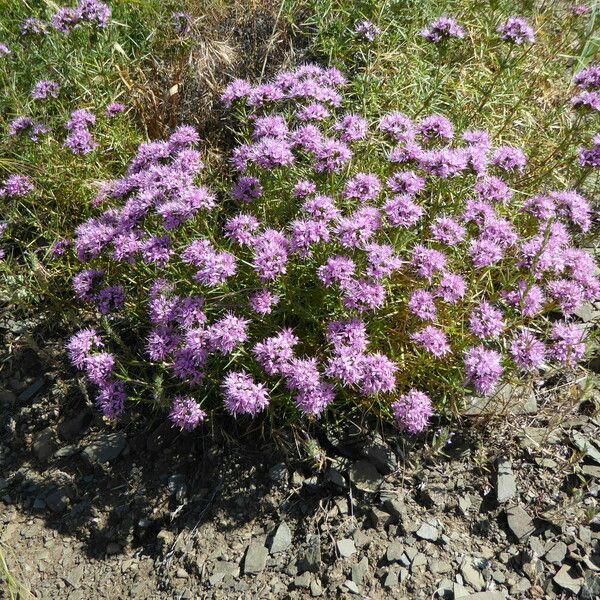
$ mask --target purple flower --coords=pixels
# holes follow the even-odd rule
[[[465,37],[466,33],[464,29],[459,25],[455,19],[447,16],[442,16],[433,22],[427,27],[421,31],[421,35],[429,41],[437,44],[443,41],[446,41],[452,38],[461,39]]]
[[[541,311],[546,301],[545,297],[541,288],[537,285],[531,285],[524,281],[519,281],[517,289],[509,292],[504,292],[503,296],[508,303],[519,308],[519,310],[525,317],[533,317]]]
[[[312,255],[312,247],[321,242],[327,242],[330,238],[330,233],[326,222],[318,220],[295,220],[290,223],[291,231],[291,250],[301,255],[299,256],[307,257]]]
[[[392,198],[385,203],[384,208],[388,220],[391,225],[397,227],[410,228],[417,224],[424,215],[424,209],[415,202],[410,196],[400,195]]]
[[[268,230],[254,238],[254,261],[253,266],[260,279],[264,281],[273,281],[280,275],[285,273],[287,268],[286,266],[288,259],[289,242],[285,236],[276,230]]]
[[[62,33],[69,34],[75,26],[79,24],[81,20],[81,16],[77,10],[67,7],[60,7],[52,18],[52,24],[53,28]]]
[[[527,158],[521,149],[508,146],[500,146],[495,152],[492,158],[492,164],[508,172],[512,172],[517,171],[522,174],[527,163]]]
[[[344,191],[344,196],[348,199],[357,199],[362,202],[366,202],[374,200],[379,196],[381,189],[381,183],[377,175],[369,173],[359,173],[347,181]]]
[[[379,122],[379,129],[383,132],[389,135],[399,142],[410,142],[414,140],[416,131],[413,121],[406,115],[402,113],[396,112],[382,116]]]
[[[506,325],[504,321],[502,312],[494,307],[489,303],[485,301],[480,303],[470,315],[469,326],[470,331],[476,336],[483,339],[493,339],[498,337],[504,330]]]
[[[578,86],[584,89],[592,90],[596,89],[600,89],[600,65],[593,65],[580,71],[573,78],[573,82]]]
[[[352,142],[363,139],[367,136],[368,128],[368,123],[366,119],[357,114],[349,114],[342,117],[339,121],[335,123],[333,128],[340,133],[340,138],[344,143]]]
[[[335,400],[335,395],[334,388],[330,384],[321,382],[316,387],[309,390],[302,390],[297,393],[295,397],[295,402],[299,409],[305,414],[311,415],[316,417],[320,416],[328,405]]]
[[[395,375],[398,369],[397,365],[386,356],[378,352],[373,354],[365,355],[362,361],[362,377],[360,385],[361,392],[366,395],[374,395],[380,393],[388,393],[394,391],[396,387],[396,380]]]
[[[367,243],[381,226],[381,216],[377,208],[369,206],[364,206],[348,216],[339,219],[335,229],[336,234],[340,243],[347,248],[356,248],[362,246]]]
[[[47,25],[42,21],[34,17],[29,17],[24,20],[20,25],[21,35],[28,35],[47,34]]]
[[[451,349],[445,334],[441,329],[433,326],[426,326],[423,329],[416,333],[411,335],[411,338],[422,346],[426,350],[438,358],[450,353]]]
[[[108,381],[100,384],[95,400],[96,405],[102,413],[104,417],[110,420],[115,420],[121,417],[125,408],[125,402],[127,398],[124,385],[121,381]]]
[[[252,87],[250,83],[245,80],[240,79],[236,79],[228,85],[221,96],[221,100],[228,109],[237,99],[245,98],[250,94]]]
[[[174,375],[180,380],[185,382],[190,385],[199,385],[205,377],[204,369],[206,361],[208,357],[208,352],[202,348],[183,347],[178,349],[174,353],[174,358],[172,368]]]
[[[228,278],[233,276],[236,272],[237,268],[237,262],[235,256],[228,252],[216,252],[212,251],[206,253],[203,258],[201,268],[194,276],[195,280],[204,285],[211,287],[215,287],[224,284]]]
[[[388,178],[387,183],[389,188],[395,193],[404,195],[415,196],[425,188],[426,184],[426,180],[418,175],[413,171],[407,171],[405,172],[398,172]]]
[[[401,268],[402,262],[398,256],[396,255],[392,246],[384,244],[375,244],[371,243],[364,246],[367,253],[367,259],[368,263],[366,271],[368,276],[378,280],[389,276],[395,271]]]
[[[572,106],[576,109],[586,109],[594,111],[600,111],[600,92],[593,90],[595,91],[583,91],[578,94],[571,99]]]
[[[431,234],[434,240],[441,242],[450,246],[454,246],[463,241],[466,236],[466,232],[465,228],[452,218],[440,216],[435,219],[430,228],[431,230]]]
[[[329,377],[341,380],[344,386],[349,386],[356,385],[361,382],[364,376],[362,365],[363,363],[364,355],[348,346],[342,346],[336,349],[335,353],[328,361],[325,373]]]
[[[125,300],[125,294],[123,286],[118,285],[116,286],[112,286],[102,289],[98,294],[96,298],[97,306],[100,313],[104,315],[109,314],[122,308],[123,308]]]
[[[286,378],[287,387],[291,390],[307,391],[312,390],[319,386],[321,382],[321,377],[318,368],[317,359],[313,358],[304,359],[292,358],[285,368],[284,374]]]
[[[400,396],[391,406],[393,414],[402,430],[414,435],[419,433],[426,429],[430,420],[434,413],[432,403],[428,395],[415,389],[411,389],[408,393]]]
[[[534,30],[523,17],[514,16],[516,17],[510,17],[504,24],[499,26],[497,30],[501,35],[501,37],[504,41],[508,41],[517,45],[523,45],[527,43],[534,43],[535,39]]]
[[[251,160],[264,169],[270,170],[279,167],[291,165],[295,159],[293,154],[291,145],[288,141],[277,138],[265,137],[253,145],[250,156]]]
[[[557,207],[557,211],[560,216],[566,217],[580,228],[584,233],[590,229],[592,221],[591,216],[591,207],[588,200],[573,190],[567,190],[562,192],[550,192],[549,196],[555,203]]]
[[[259,117],[254,120],[254,129],[252,135],[253,139],[256,141],[266,137],[283,139],[287,137],[289,133],[289,130],[286,122],[283,116],[279,115],[268,115],[263,117]]]
[[[384,305],[385,297],[385,288],[378,282],[367,279],[343,281],[342,285],[344,300],[344,306],[349,309],[353,309],[361,313],[379,308]]]
[[[45,100],[49,97],[57,98],[60,90],[60,86],[57,82],[48,80],[41,80],[35,84],[31,95],[34,100]]]
[[[83,369],[86,363],[86,359],[90,356],[91,351],[103,347],[104,345],[96,330],[89,328],[80,331],[71,337],[67,345],[70,361],[77,369]]]
[[[104,273],[103,271],[86,269],[81,271],[74,276],[72,280],[72,285],[76,295],[80,299],[86,301],[93,301],[96,297],[96,293],[95,289],[103,279]]]
[[[299,121],[321,121],[329,117],[331,114],[328,108],[322,104],[318,103],[313,103],[306,106],[301,107],[297,112],[297,117]]]
[[[350,148],[344,142],[333,139],[325,138],[315,150],[315,156],[317,160],[314,168],[317,173],[328,172],[339,172],[345,164],[351,159],[353,154]]]
[[[94,140],[90,132],[86,129],[74,129],[67,137],[64,145],[68,148],[75,154],[85,155],[90,153],[97,148],[99,144]]]
[[[265,339],[254,346],[253,353],[261,366],[268,375],[280,375],[287,371],[287,367],[294,356],[293,348],[299,341],[297,337],[293,334],[291,329],[283,329],[280,333],[272,337]]]
[[[590,148],[580,147],[579,149],[580,165],[584,167],[591,167],[596,168],[600,167],[600,134],[598,134],[593,137],[593,144]]]
[[[176,396],[173,400],[169,414],[169,418],[173,425],[179,427],[185,431],[191,431],[204,421],[207,416],[206,412],[202,410],[195,400],[189,396]]]
[[[487,395],[491,394],[494,390],[504,370],[501,363],[501,355],[496,351],[489,349],[482,345],[479,345],[468,350],[465,356],[465,368],[466,384],[472,384],[476,392],[480,394]]]
[[[312,217],[314,219],[326,223],[337,220],[340,215],[339,209],[335,206],[333,197],[328,196],[318,195],[305,201],[302,206],[302,210]]]
[[[82,20],[96,25],[101,28],[106,28],[110,22],[111,16],[111,8],[106,4],[97,0],[80,0],[77,10]]]
[[[550,351],[551,358],[566,366],[572,367],[576,365],[582,358],[587,347],[583,341],[584,333],[577,325],[563,322],[557,322],[553,324],[551,336],[554,341]]]
[[[12,53],[9,47],[5,44],[4,43],[0,43],[0,58],[2,58],[11,55]]]
[[[258,220],[252,215],[240,213],[227,221],[224,227],[226,236],[240,245],[250,245],[254,242],[255,234],[258,230],[259,224]]]
[[[250,321],[238,317],[231,313],[227,313],[226,315],[211,325],[207,330],[207,340],[209,351],[217,351],[223,354],[230,354],[238,346],[244,343],[248,338],[247,328]]]
[[[461,276],[451,272],[444,272],[444,273],[436,290],[436,296],[451,304],[455,304],[465,296],[467,286],[464,278]]]
[[[492,176],[487,176],[478,180],[474,189],[480,199],[485,202],[499,203],[506,204],[512,199],[513,195],[512,191],[503,180],[498,177]]]
[[[469,253],[476,269],[481,269],[491,266],[502,260],[504,256],[504,250],[499,244],[494,241],[485,239],[476,239],[471,242],[469,249]]]
[[[422,153],[418,158],[420,168],[434,176],[444,179],[456,176],[465,171],[468,167],[470,155],[467,150],[460,148],[455,149],[449,148],[444,148],[440,150],[429,150]]]
[[[170,354],[174,352],[180,343],[180,337],[175,333],[173,328],[161,325],[152,329],[148,335],[146,341],[146,352],[151,360],[157,362],[166,360]]]
[[[413,248],[412,259],[412,265],[415,271],[418,275],[431,281],[436,273],[440,272],[445,270],[447,263],[447,258],[443,253],[434,249],[429,249],[422,245],[418,244]]]
[[[32,180],[27,176],[16,174],[11,174],[5,181],[3,185],[0,189],[0,197],[4,196],[13,197],[23,197],[28,195],[35,189]]]
[[[363,20],[355,25],[355,33],[360,37],[372,43],[381,33],[381,29],[372,22],[368,20]]]
[[[329,343],[333,345],[336,353],[339,353],[346,348],[355,354],[362,354],[367,348],[368,341],[365,323],[359,319],[354,318],[349,320],[341,321],[333,321],[328,324],[326,336]]]
[[[434,300],[434,297],[432,293],[426,290],[419,289],[412,292],[408,304],[409,311],[420,319],[423,320],[434,320],[437,316],[437,311]]]
[[[114,102],[108,105],[106,109],[106,113],[105,113],[108,118],[113,118],[122,113],[126,111],[126,106],[121,103]]]
[[[316,193],[317,187],[315,183],[311,181],[305,180],[299,180],[295,186],[293,191],[293,195],[298,198],[304,198],[312,194]]]
[[[544,343],[537,339],[532,333],[527,330],[523,330],[516,335],[511,344],[510,349],[511,355],[516,364],[520,369],[528,371],[537,369],[542,365],[545,359],[546,349]]]
[[[591,11],[591,7],[587,5],[583,4],[579,4],[572,7],[571,11],[572,11],[573,15],[578,16],[582,16],[590,13]]]
[[[253,311],[261,315],[266,315],[271,313],[274,306],[279,302],[280,298],[268,290],[260,290],[251,296],[250,301],[250,305]]]
[[[98,353],[87,356],[84,362],[84,370],[89,380],[93,383],[101,386],[110,381],[113,375],[115,364],[115,357],[111,353],[105,352],[100,352]]]
[[[452,122],[443,116],[441,115],[430,115],[422,120],[419,124],[418,131],[426,142],[433,140],[452,140],[454,137],[454,128]]]
[[[317,272],[320,279],[327,288],[335,283],[343,284],[350,281],[356,269],[356,265],[352,259],[345,256],[331,256],[323,266],[319,267]]]
[[[163,236],[154,236],[142,243],[141,248],[143,259],[146,263],[155,263],[160,268],[164,268],[168,262],[172,254],[171,245],[171,239],[168,234]]]

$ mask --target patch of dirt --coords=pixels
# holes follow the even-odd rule
[[[85,388],[62,363],[62,339],[55,340],[37,323],[7,319],[0,324],[3,346],[0,404],[0,538],[12,573],[28,586],[34,598],[78,600],[89,598],[189,599],[194,598],[462,598],[594,598],[600,593],[600,522],[597,516],[600,470],[598,387],[585,384],[586,378],[566,379],[536,391],[536,405],[507,418],[469,417],[454,436],[444,429],[430,432],[426,439],[408,439],[390,429],[365,437],[358,426],[327,432],[293,456],[255,438],[240,443],[224,440],[216,430],[180,435],[159,415],[152,421],[130,418],[115,427],[102,422],[88,400]]]

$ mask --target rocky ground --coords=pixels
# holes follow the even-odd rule
[[[37,323],[10,320],[0,323],[4,352],[0,390],[0,541],[10,570],[36,597],[44,600],[240,598],[466,598],[470,599],[600,597],[600,519],[597,515],[600,484],[600,390],[594,375],[584,372],[549,379],[507,406],[475,404],[454,428],[432,431],[427,439],[409,440],[388,429],[366,437],[357,424],[349,423],[344,431],[328,431],[312,442],[309,461],[304,447],[284,453],[260,441],[259,435],[237,444],[210,430],[203,435],[181,435],[157,415],[155,422],[131,420],[116,427],[101,422],[80,384],[62,364],[61,343],[48,341]],[[507,418],[484,414],[510,408]]]

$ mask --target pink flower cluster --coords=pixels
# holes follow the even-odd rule
[[[145,340],[143,360],[161,371],[181,393],[172,402],[171,421],[186,430],[202,423],[209,407],[197,404],[204,385],[221,392],[223,409],[233,415],[254,415],[286,404],[314,419],[338,399],[360,402],[379,397],[404,431],[417,434],[429,424],[439,394],[494,393],[502,381],[551,363],[571,367],[585,355],[585,341],[573,313],[600,296],[600,285],[593,257],[575,244],[593,225],[590,202],[575,190],[547,191],[531,198],[518,192],[518,181],[527,169],[527,156],[521,148],[493,144],[487,131],[458,131],[444,115],[428,115],[417,121],[399,112],[383,115],[375,127],[359,114],[342,111],[344,78],[336,69],[307,65],[258,86],[236,79],[223,92],[223,102],[237,111],[248,129],[245,141],[233,151],[232,164],[238,172],[229,197],[217,196],[197,181],[202,168],[196,131],[182,126],[167,140],[142,144],[123,178],[105,184],[94,204],[112,206],[78,227],[73,249],[85,266],[72,282],[77,296],[108,316],[125,304],[147,307],[148,318],[139,336]],[[70,349],[76,365],[103,391],[115,370],[114,361],[94,358],[101,344],[87,346],[77,336]],[[550,324],[543,314],[562,312],[566,318]],[[104,390],[102,405],[115,415]]]

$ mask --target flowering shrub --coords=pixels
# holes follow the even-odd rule
[[[385,416],[394,416],[402,429],[414,434],[425,429],[436,408],[457,407],[466,393],[492,394],[502,382],[521,378],[545,365],[572,366],[585,354],[583,331],[569,318],[579,307],[600,297],[600,286],[593,257],[575,243],[593,225],[590,204],[577,190],[549,190],[534,196],[519,191],[520,180],[527,175],[527,157],[523,149],[494,143],[487,131],[460,131],[444,116],[436,113],[415,121],[401,113],[386,114],[375,124],[345,108],[343,75],[334,68],[304,66],[257,87],[238,79],[225,90],[222,101],[234,111],[241,139],[230,160],[238,174],[230,190],[212,190],[197,181],[203,169],[196,131],[189,127],[178,128],[168,140],[142,144],[124,176],[104,185],[94,204],[109,207],[77,228],[73,247],[83,268],[72,280],[76,296],[103,317],[107,330],[85,329],[68,343],[72,361],[97,388],[97,402],[106,417],[118,418],[125,410],[125,395],[165,406],[174,424],[189,431],[221,408],[234,416],[296,411],[315,419],[333,404],[346,411],[355,404]],[[517,43],[531,40],[527,29],[513,23],[503,32]],[[71,118],[71,135],[78,135],[92,123],[83,112]]]

